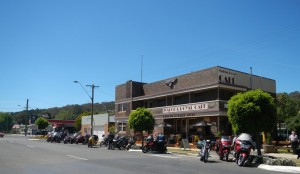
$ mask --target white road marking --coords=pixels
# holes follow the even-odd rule
[[[178,157],[170,156],[160,155],[150,155],[152,156],[166,158],[172,158],[170,159],[180,158]]]
[[[28,145],[25,146],[29,147],[34,148],[34,146]]]
[[[69,157],[82,160],[89,160],[84,158],[83,158],[70,155],[66,155]]]

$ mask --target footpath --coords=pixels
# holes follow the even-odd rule
[[[300,173],[300,167],[298,166],[278,166],[261,164],[258,167],[258,168],[266,170],[281,172],[288,173]],[[198,156],[199,150],[200,149],[196,149],[192,148],[188,150],[184,150],[182,147],[181,149],[177,147],[167,147],[168,151],[172,153],[176,153],[189,155],[194,156]],[[286,158],[288,159],[295,160],[297,159],[297,155],[295,155],[287,153],[271,153],[265,154],[262,148],[262,154],[265,155],[272,156],[277,158],[281,157],[282,158]],[[210,154],[212,159],[219,160],[218,154],[214,151],[210,151],[212,152]],[[255,154],[257,152],[255,151],[251,153]]]

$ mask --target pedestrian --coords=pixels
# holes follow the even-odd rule
[[[297,154],[296,153],[298,146],[298,137],[296,133],[294,132],[296,131],[292,131],[291,135],[289,136],[289,140],[291,144],[291,149],[292,147],[293,154]]]

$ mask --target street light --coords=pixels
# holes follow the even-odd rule
[[[84,90],[91,100],[92,104],[91,105],[91,134],[90,134],[92,137],[93,133],[93,121],[94,123],[93,117],[94,99],[94,88],[96,87],[100,87],[98,86],[93,85],[95,84],[89,85],[85,85],[91,87],[92,89],[92,96],[90,96],[83,86],[79,81],[74,81],[74,83],[76,83],[80,84],[80,85]]]

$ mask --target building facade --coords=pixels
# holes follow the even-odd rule
[[[113,126],[115,121],[115,116],[109,116],[108,113],[104,113],[106,114],[101,114],[93,115],[93,135],[97,135],[100,137],[102,137],[102,135],[106,135],[109,131],[109,127]],[[91,115],[87,116],[82,116],[81,127],[81,135],[90,134],[91,130]]]
[[[126,83],[116,86],[115,91],[115,110],[116,116],[115,118],[117,131],[123,131],[130,132],[129,128],[127,125],[129,114],[138,107],[144,107],[150,110],[155,119],[155,124],[154,133],[161,132],[170,137],[174,137],[189,138],[195,135],[211,136],[219,132],[223,134],[232,135],[232,130],[227,115],[227,102],[231,97],[239,92],[243,92],[252,89],[261,89],[275,97],[276,95],[276,84],[275,80],[237,71],[222,67],[214,67],[194,72],[151,83],[144,83],[132,81],[127,81]]]

